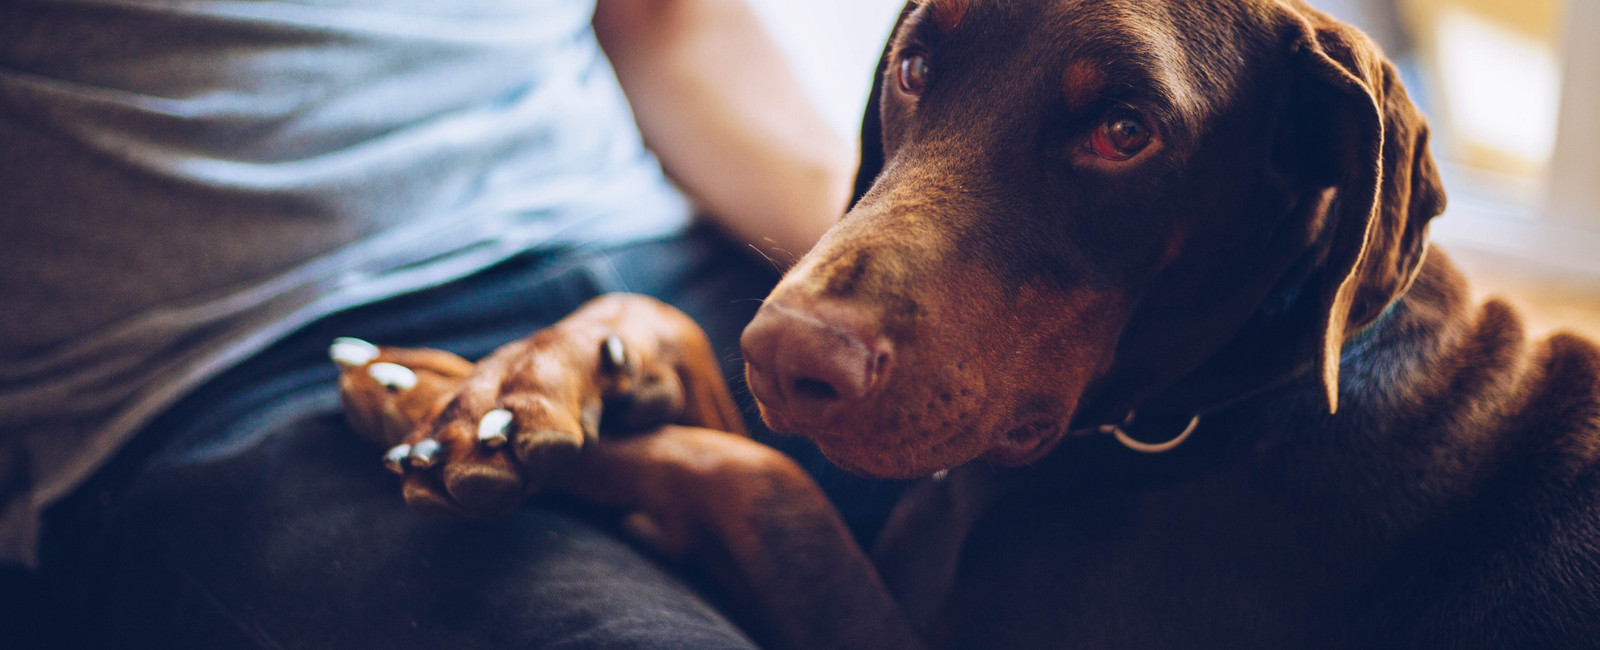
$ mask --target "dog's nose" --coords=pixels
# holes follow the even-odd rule
[[[870,317],[843,305],[826,302],[797,308],[772,300],[764,304],[741,338],[750,386],[756,397],[767,407],[782,412],[782,420],[802,426],[825,424],[871,394],[874,388],[883,383],[891,353],[887,341],[878,335]]]

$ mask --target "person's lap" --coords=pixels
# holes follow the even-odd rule
[[[398,496],[398,481],[377,462],[380,452],[355,437],[343,422],[326,345],[334,336],[358,336],[382,344],[444,348],[473,359],[552,322],[596,294],[623,289],[657,296],[687,312],[705,327],[729,373],[738,372],[738,334],[778,275],[703,230],[685,237],[613,249],[520,259],[461,282],[325,319],[215,380],[157,420],[106,472],[48,515],[43,560],[46,583],[99,638],[169,647],[625,647],[742,648],[753,644],[673,572],[602,529],[592,518],[532,504],[500,522],[435,522],[408,510]],[[841,478],[801,442],[781,442],[835,491],[853,492],[852,523],[868,534],[893,496],[894,487]]]

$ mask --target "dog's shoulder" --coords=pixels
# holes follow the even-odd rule
[[[1444,437],[1458,452],[1502,462],[1501,471],[1518,472],[1561,483],[1579,479],[1600,464],[1600,344],[1571,333],[1559,333],[1541,340],[1530,339],[1521,315],[1509,302],[1495,297],[1475,305],[1467,281],[1442,252],[1434,250],[1407,296],[1375,328],[1384,331],[1348,347],[1342,362],[1349,369],[1350,381],[1342,386],[1367,407],[1361,417],[1425,435]]]
[[[1455,647],[1585,647],[1600,637],[1600,343],[1564,332],[1539,340],[1530,339],[1515,308],[1498,298],[1472,305],[1463,278],[1453,272],[1424,274],[1411,296],[1410,331],[1394,336],[1399,342],[1366,363],[1394,363],[1407,355],[1427,362],[1378,374],[1406,379],[1382,388],[1391,392],[1391,419],[1417,429],[1416,437],[1401,435],[1406,446],[1431,441],[1431,464],[1414,466],[1418,485],[1449,475],[1455,493],[1438,502],[1442,515],[1405,555],[1423,569],[1410,576],[1431,586],[1412,585],[1433,603],[1419,611],[1419,641]]]

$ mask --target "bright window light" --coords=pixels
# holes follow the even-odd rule
[[[1441,13],[1437,28],[1440,65],[1448,107],[1458,137],[1540,166],[1548,162],[1553,147],[1559,110],[1560,72],[1557,55],[1553,47],[1499,25],[1469,11],[1449,7]]]

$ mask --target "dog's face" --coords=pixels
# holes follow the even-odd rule
[[[1389,127],[1395,90],[1361,85],[1365,59],[1339,62],[1324,53],[1323,17],[1274,2],[931,0],[908,7],[885,54],[864,141],[863,180],[873,181],[851,210],[777,287],[745,337],[750,384],[772,428],[808,434],[840,466],[875,476],[918,476],[979,458],[1022,464],[1042,456],[1071,429],[1113,420],[1189,378],[1245,331],[1268,321],[1285,355],[1268,374],[1288,372],[1318,350],[1284,327],[1341,337],[1404,287],[1360,273],[1371,230],[1338,206],[1353,203],[1377,220],[1379,197],[1360,185],[1395,182],[1380,173],[1345,173],[1346,166],[1416,169],[1420,143],[1386,161],[1365,159],[1387,132],[1417,141],[1420,133]],[[1388,248],[1416,247],[1391,269],[1409,283],[1409,266],[1420,258],[1420,226],[1404,216]],[[1224,380],[1250,384],[1261,371],[1236,370]],[[1335,297],[1347,276],[1358,276],[1343,307]],[[1342,53],[1371,46],[1358,37],[1338,42]],[[1285,323],[1307,310],[1317,314],[1316,323]],[[1417,212],[1436,213],[1435,199]]]

